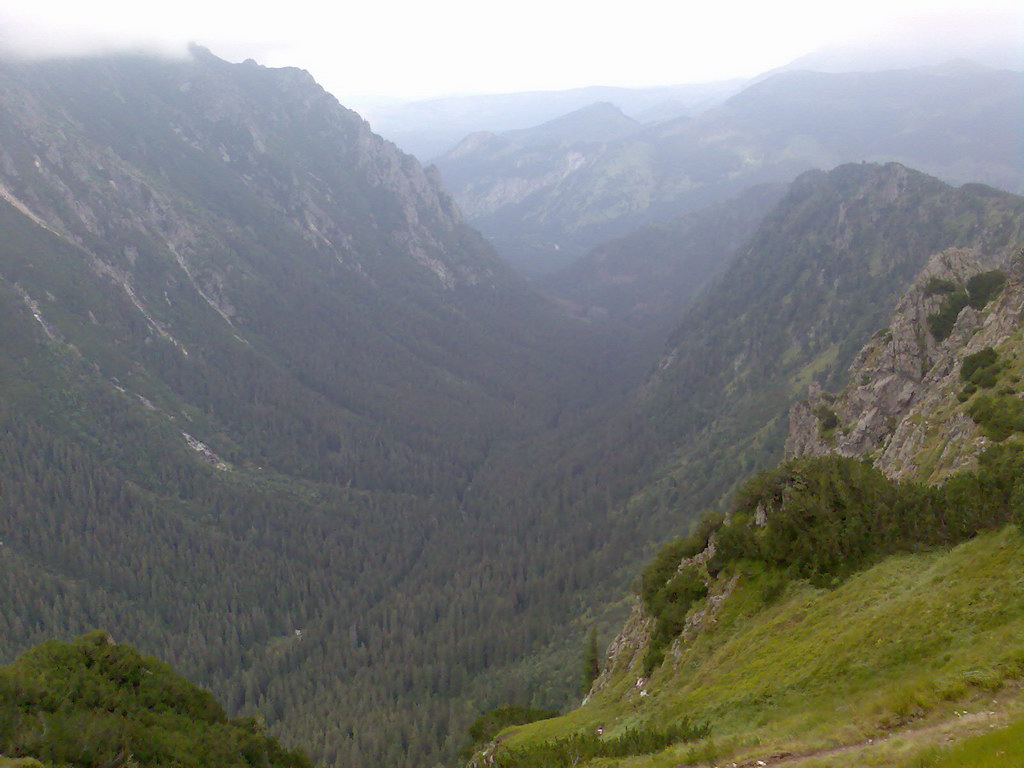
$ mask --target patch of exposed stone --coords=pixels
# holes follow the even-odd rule
[[[839,454],[843,456],[869,458],[889,477],[936,481],[971,464],[988,442],[972,419],[957,406],[956,394],[961,390],[960,369],[963,358],[989,346],[995,348],[1006,342],[1019,327],[1024,307],[1024,284],[1014,271],[1001,293],[980,312],[967,305],[960,313],[948,338],[937,343],[929,329],[928,320],[942,305],[942,295],[927,295],[926,287],[932,278],[964,284],[971,276],[998,266],[970,251],[955,249],[935,255],[897,305],[891,325],[876,334],[858,355],[850,369],[849,385],[836,397],[812,385],[807,399],[791,408],[786,456]],[[834,420],[835,428],[827,428],[826,419]]]
[[[232,468],[228,463],[224,461],[204,443],[186,432],[181,433],[189,447],[194,451],[207,463],[216,469],[222,471],[228,471]]]
[[[620,675],[626,673],[640,663],[650,641],[655,623],[654,618],[648,615],[638,598],[622,628],[607,648],[606,659],[601,673],[592,685],[590,696],[608,686],[611,681]]]
[[[38,302],[30,296],[24,288],[16,282],[13,287],[36,321],[41,327],[48,338],[53,342],[63,343],[64,339],[57,328],[44,317],[42,313]]]

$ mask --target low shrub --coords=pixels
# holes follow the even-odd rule
[[[522,725],[558,716],[557,712],[541,709],[519,707],[506,705],[485,712],[478,716],[468,729],[469,741],[461,750],[461,755],[468,760],[479,747],[494,739],[501,731],[510,726],[517,725]]]
[[[944,296],[943,301],[938,311],[928,318],[929,328],[936,341],[942,341],[949,336],[961,311],[968,305],[980,311],[1001,291],[1006,281],[1006,275],[1002,271],[994,270],[974,275],[967,281],[966,288],[959,288],[949,281],[932,278],[925,286],[925,296],[940,295]]]
[[[816,408],[814,412],[819,421],[819,431],[823,436],[834,431],[838,427],[839,423],[837,414],[825,404],[821,404]]]
[[[601,757],[616,758],[655,753],[675,744],[692,742],[706,737],[710,732],[710,727],[703,723],[695,723],[686,718],[664,730],[644,727],[627,729],[619,736],[604,738],[595,733],[577,734],[564,738],[527,747],[509,749],[496,753],[487,765],[497,768],[560,768],[577,765],[585,761]]]
[[[957,290],[957,285],[952,281],[936,277],[931,277],[926,284],[924,290],[924,295],[928,297],[953,293]]]
[[[656,618],[655,629],[644,660],[644,675],[648,675],[664,661],[664,651],[674,638],[680,634],[685,626],[685,619],[693,604],[707,595],[708,588],[704,577],[694,565],[688,565],[679,569],[675,575],[654,595],[649,609]]]
[[[992,388],[997,384],[1002,368],[997,352],[991,347],[987,347],[980,351],[964,358],[961,368],[960,377],[965,383],[958,399],[963,402],[970,398],[979,388]]]
[[[929,329],[936,340],[941,342],[949,336],[961,311],[969,304],[969,294],[961,288],[951,293],[946,295],[938,311],[928,317]]]
[[[999,394],[979,396],[971,405],[969,411],[972,418],[981,428],[986,437],[996,442],[1001,442],[1015,432],[1024,432],[1024,402],[1014,395]]]
[[[966,285],[970,306],[979,311],[985,307],[991,300],[997,296],[1004,286],[1006,281],[1006,274],[998,269],[971,276]]]

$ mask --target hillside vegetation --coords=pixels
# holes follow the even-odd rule
[[[263,768],[309,768],[312,764],[302,752],[285,749],[265,733],[265,725],[260,717],[229,719],[210,693],[174,674],[166,664],[143,656],[128,646],[116,645],[108,634],[99,630],[67,643],[49,641],[22,654],[13,664],[0,668],[0,764],[6,768],[37,766],[92,768],[99,766],[136,766],[140,768],[186,768],[259,766]]]
[[[893,556],[830,587],[790,578],[755,563],[742,563],[730,573],[728,597],[707,621],[647,679],[643,670],[643,653],[616,657],[606,680],[581,709],[564,717],[518,728],[504,739],[498,753],[509,750],[506,766],[520,765],[518,758],[568,733],[601,731],[611,737],[633,726],[655,731],[687,717],[707,724],[712,735],[700,745],[673,745],[624,764],[634,766],[673,766],[784,753],[803,754],[838,745],[883,738],[893,729],[953,710],[989,708],[987,697],[1024,675],[1024,649],[1018,639],[1024,628],[1024,602],[1020,590],[1024,544],[1017,526],[1009,526],[948,549]]]
[[[1020,264],[1014,260],[1011,273],[978,269],[978,263],[957,252],[933,258],[898,307],[887,332],[894,358],[879,357],[877,336],[858,356],[852,380],[839,396],[814,395],[813,421],[795,417],[791,428],[805,438],[790,444],[807,452],[746,480],[725,514],[709,512],[686,538],[666,543],[642,573],[636,610],[610,648],[605,668],[581,708],[564,716],[511,729],[486,746],[476,759],[516,768],[561,748],[556,765],[611,765],[597,760],[600,751],[568,747],[593,741],[608,744],[628,733],[648,735],[621,765],[649,768],[699,764],[855,766],[1004,765],[1019,737],[1024,671],[1024,569],[1024,421],[1018,420]],[[881,442],[916,447],[897,463],[884,463],[869,431],[880,405],[893,408]],[[926,436],[944,424],[960,430],[958,451],[936,453]],[[948,330],[932,321],[961,289],[965,298]],[[656,739],[677,725],[693,723],[709,733],[682,733],[669,744]],[[910,390],[896,374],[907,360],[918,367]],[[890,387],[910,395],[890,401]],[[817,429],[816,442],[806,440],[810,423]],[[942,472],[935,455],[953,463]]]

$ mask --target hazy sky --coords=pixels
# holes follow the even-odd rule
[[[251,57],[269,66],[303,66],[343,101],[368,103],[367,96],[417,98],[445,94],[557,89],[589,85],[655,85],[749,76],[774,67],[821,46],[883,29],[897,17],[916,16],[919,20],[893,34],[897,38],[938,12],[1019,12],[1020,0],[863,0],[841,3],[822,0],[718,0],[704,3],[663,0],[518,0],[498,3],[485,0],[385,0],[329,3],[306,0],[227,2],[216,0],[176,0],[172,3],[129,0],[0,0],[0,45],[28,53],[80,53],[136,46],[179,52],[188,41],[200,42],[224,58],[236,61]],[[956,22],[948,33],[958,35],[963,25]]]

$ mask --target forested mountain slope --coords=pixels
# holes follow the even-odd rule
[[[481,673],[519,662],[533,646],[530,636],[499,637],[485,616],[514,609],[496,597],[507,585],[482,575],[471,547],[463,571],[477,574],[474,589],[454,596],[450,551],[474,536],[474,515],[460,499],[497,443],[544,430],[614,379],[591,367],[595,340],[513,276],[461,217],[435,180],[299,71],[226,64],[197,48],[185,62],[123,57],[0,65],[0,260],[2,473],[0,650],[7,659],[38,639],[105,626],[214,689],[231,711],[259,708],[276,732],[303,743],[328,764],[420,765],[446,752],[445,739],[473,715]]]
[[[932,255],[888,322],[858,354],[845,388],[836,396],[812,387],[811,398],[793,408],[787,462],[747,479],[723,514],[708,514],[688,537],[668,542],[642,572],[634,613],[609,648],[603,671],[578,711],[517,728],[480,743],[471,764],[513,768],[602,765],[601,757],[625,758],[635,768],[715,764],[800,766],[979,766],[1011,764],[1020,740],[1024,662],[1021,554],[1024,549],[1024,421],[1020,394],[1024,257],[1019,226],[1003,249],[950,249]]]
[[[563,269],[538,279],[538,284],[551,293],[570,302],[573,310],[593,322],[659,345],[658,353],[669,331],[675,327],[686,308],[712,280],[723,272],[741,249],[745,247],[764,218],[778,203],[786,191],[786,184],[756,186],[732,199],[681,215],[667,222],[643,227],[621,238],[604,243]]]
[[[728,198],[760,182],[787,182],[803,171],[854,161],[898,161],[953,183],[982,182],[1014,192],[1020,191],[1021,168],[1018,148],[1023,134],[1021,74],[962,64],[868,73],[783,72],[749,86],[720,106],[699,115],[657,125],[595,151],[575,154],[573,166],[531,159],[517,167],[516,155],[501,158],[501,173],[494,173],[498,155],[508,150],[470,138],[437,161],[459,204],[472,213],[470,219],[512,264],[534,270],[559,268],[590,248],[648,222],[660,220]]]
[[[361,433],[368,444],[387,421],[421,423],[425,432],[457,426],[463,414],[492,419],[501,411],[540,410],[546,417],[558,407],[536,361],[545,351],[531,346],[558,318],[501,266],[420,165],[371,133],[366,125],[298,70],[267,70],[254,64],[232,66],[198,50],[191,64],[174,64],[146,59],[49,62],[5,69],[2,181],[9,200],[82,249],[80,260],[121,287],[155,335],[178,349],[182,361],[197,339],[232,346],[231,355],[261,354],[292,370],[308,389],[333,399],[351,415],[343,428],[333,428],[304,411],[287,416],[309,438],[342,444]],[[438,401],[419,405],[402,396],[410,378],[424,383]],[[517,367],[535,383],[511,392],[505,366]],[[239,414],[232,427],[246,430],[255,420]],[[492,350],[492,364],[480,365],[480,349]],[[236,377],[239,366],[231,364],[223,375]],[[232,407],[245,410],[245,398],[235,398]]]

